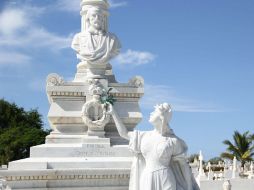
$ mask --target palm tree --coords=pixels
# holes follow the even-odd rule
[[[254,152],[254,144],[253,146],[254,135],[250,135],[248,131],[242,134],[237,131],[235,131],[233,137],[233,143],[228,140],[224,140],[223,143],[228,146],[227,148],[227,152],[222,153],[220,157],[232,160],[235,156],[237,160],[241,162],[241,166],[243,167],[246,162],[251,161],[253,160]]]
[[[254,144],[254,134],[250,135],[250,138],[253,142]]]

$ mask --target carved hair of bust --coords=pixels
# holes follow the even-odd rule
[[[107,14],[102,10],[96,7],[90,7],[92,8],[88,9],[86,16],[86,25],[87,31],[91,33],[95,33],[98,32],[100,34],[104,34],[106,31],[107,30],[106,27]],[[93,23],[92,24],[91,19],[96,19],[99,25],[100,26],[92,25],[96,23]]]

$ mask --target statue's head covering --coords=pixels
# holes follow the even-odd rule
[[[99,5],[104,6],[107,8],[109,7],[108,1],[106,0],[81,0],[81,6],[86,5],[97,5],[95,4]]]
[[[163,117],[165,124],[167,124],[168,125],[172,117],[172,110],[170,104],[166,103],[161,103],[163,104],[156,105],[155,108],[157,110],[161,113],[161,117]]]
[[[169,123],[172,117],[172,110],[170,104],[166,103],[163,103],[155,106],[155,111],[158,112],[159,112],[160,117],[162,124],[161,123],[161,128],[159,129],[162,134],[172,135],[174,134],[172,129],[169,127]]]
[[[87,13],[91,10],[99,10],[99,12],[103,14],[103,19],[104,17],[103,24],[103,29],[106,33],[108,30],[108,19],[109,13],[108,8],[109,10],[109,5],[107,1],[108,0],[81,0],[81,7],[82,25],[82,31],[87,31],[88,27],[87,18]]]

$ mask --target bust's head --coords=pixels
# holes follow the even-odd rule
[[[91,31],[99,31],[104,32],[105,28],[104,30],[105,15],[104,15],[102,10],[98,8],[94,7],[88,10],[86,18],[86,22],[88,23],[88,30]]]
[[[163,133],[167,131],[168,131],[168,126],[170,121],[172,117],[172,111],[171,107],[168,103],[165,103],[155,106],[155,110],[150,114],[149,122],[153,125],[158,132]]]

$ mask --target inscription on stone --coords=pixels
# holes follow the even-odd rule
[[[95,149],[105,149],[108,147],[106,145],[100,144],[84,144],[83,146],[84,148],[88,148],[89,150],[89,148],[92,149],[90,148]]]
[[[110,151],[108,147],[106,145],[100,144],[84,144],[82,148],[84,149],[82,150],[78,150],[74,151],[71,155],[77,157],[92,157],[109,156],[114,156],[117,154],[113,151]]]

